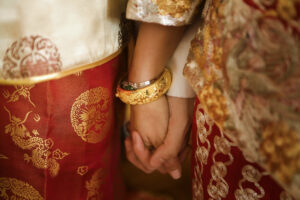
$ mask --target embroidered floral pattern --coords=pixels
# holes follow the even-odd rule
[[[60,55],[57,48],[54,43],[50,40],[41,36],[31,36],[29,37],[25,37],[13,43],[7,50],[4,57],[3,62],[3,68],[1,76],[4,78],[24,78],[56,72],[61,70],[62,63],[61,62]]]
[[[129,0],[126,13],[126,17],[130,19],[140,20],[145,22],[160,23],[166,25],[183,25],[187,24],[191,22],[195,14],[196,9],[203,0]]]
[[[300,45],[299,0],[242,0],[207,0],[203,12],[203,22],[192,43],[190,52],[184,73],[196,92],[204,110],[216,123],[224,134],[233,144],[238,146],[247,160],[252,162],[256,162],[265,168],[295,196],[300,196],[299,160],[300,138],[299,114],[300,104],[299,91],[300,75]],[[255,194],[248,189],[237,191],[238,197],[253,195],[260,198],[263,193],[259,192]]]
[[[239,183],[239,190],[238,188],[235,192],[235,198],[238,200],[242,200],[246,199],[253,200],[258,200],[264,197],[265,193],[264,189],[260,186],[259,182],[262,176],[263,176],[260,172],[260,171],[256,169],[252,166],[251,165],[247,165],[243,167],[242,172],[243,178]],[[256,190],[250,188],[246,188],[246,190],[243,186],[245,182],[248,182],[253,183],[256,188]],[[257,192],[255,191],[259,191],[259,193]]]
[[[194,156],[195,163],[193,171],[194,172],[193,181],[193,199],[198,200],[207,198],[204,193],[208,194],[210,200],[232,199],[229,195],[229,190],[234,191],[235,200],[257,200],[262,199],[265,195],[265,189],[259,184],[262,177],[269,174],[263,172],[263,173],[250,164],[243,164],[240,171],[236,171],[233,173],[241,173],[242,178],[239,182],[232,185],[230,178],[236,176],[226,176],[233,171],[229,171],[230,167],[233,167],[234,157],[232,152],[235,145],[228,139],[225,136],[221,131],[217,134],[212,132],[213,130],[214,121],[209,116],[203,112],[203,108],[201,104],[198,104],[195,112],[197,129],[196,140],[196,148]],[[205,178],[208,183],[202,183]],[[248,187],[250,183],[254,187]],[[242,160],[238,160],[235,162],[239,162]],[[209,171],[209,175],[205,174]],[[209,178],[202,177],[204,176]]]
[[[287,184],[291,182],[292,175],[300,171],[300,148],[299,141],[300,139],[296,132],[292,129],[284,122],[278,122],[276,123],[268,124],[264,129],[262,136],[263,136],[263,141],[261,145],[261,150],[266,160],[268,170],[275,174],[279,179]]]
[[[190,11],[192,3],[193,0],[153,0],[158,7],[159,13],[162,15],[169,15],[175,18],[181,17],[185,12]]]
[[[211,134],[213,123],[213,121],[208,117],[210,116],[206,115],[202,112],[202,108],[200,104],[199,104],[196,111],[197,129],[197,139],[196,141],[197,145],[195,153],[195,162],[196,162],[194,170],[193,187],[193,191],[195,191],[193,194],[193,199],[203,199],[203,193],[204,195],[202,179],[203,169],[203,165],[207,164],[208,155],[209,155],[211,149],[211,145],[208,139],[206,138]],[[205,127],[207,124],[208,128]]]
[[[226,101],[225,97],[224,97],[218,88],[214,88],[213,86],[205,86],[203,88],[198,96],[199,100],[202,102],[206,102],[205,105],[206,109],[204,109],[208,111],[208,113],[216,123],[220,125],[220,127],[223,127],[225,121],[227,120],[228,114],[227,108]]]

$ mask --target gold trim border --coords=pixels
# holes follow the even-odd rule
[[[78,73],[78,72],[93,68],[97,66],[101,65],[113,59],[122,53],[122,48],[112,54],[98,61],[89,64],[71,68],[72,69],[67,69],[63,71],[39,76],[34,76],[29,78],[21,79],[1,79],[0,77],[0,85],[31,85],[51,80],[58,79],[65,77],[72,74]]]

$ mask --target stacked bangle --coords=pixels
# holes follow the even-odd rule
[[[121,83],[120,87],[127,90],[135,90],[143,88],[150,85],[150,84],[154,83],[156,79],[153,79],[153,80],[137,83],[133,83],[126,80],[123,80]]]
[[[124,80],[121,80],[119,84],[118,85],[116,95],[122,101],[127,104],[133,105],[150,103],[156,100],[160,97],[165,94],[170,87],[172,80],[171,73],[166,67],[160,77],[151,81],[143,82],[143,84],[147,86],[141,88],[141,83],[135,83],[137,84],[132,83],[132,85],[128,84],[124,84]],[[135,85],[136,87],[133,86]]]

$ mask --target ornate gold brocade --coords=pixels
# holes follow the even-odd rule
[[[9,118],[10,123],[5,126],[5,133],[11,135],[13,141],[16,145],[22,149],[27,150],[31,150],[32,153],[31,156],[25,153],[24,156],[24,160],[28,162],[32,161],[33,165],[38,168],[43,169],[49,169],[49,174],[53,177],[57,175],[59,171],[59,163],[56,161],[62,159],[69,154],[58,149],[53,150],[55,151],[50,151],[54,143],[52,139],[49,138],[45,140],[39,137],[32,136],[25,124],[29,116],[32,111],[27,112],[27,113],[23,120],[11,114],[11,113],[4,105],[4,109],[8,112]],[[34,135],[38,135],[37,130],[33,130],[32,133]]]
[[[284,122],[276,122],[278,123],[273,123],[265,126],[262,134],[263,138],[261,146],[261,151],[265,157],[266,162],[266,166],[269,171],[273,173],[283,182],[289,184],[292,178],[292,175],[300,171],[300,147],[299,142],[300,138],[299,138],[297,133]]]
[[[297,16],[296,5],[297,1],[299,4],[299,0],[278,0],[277,8],[276,9],[280,16],[287,21],[291,21]]]
[[[251,200],[258,200],[264,197],[265,193],[264,189],[260,186],[259,182],[261,178],[264,175],[268,175],[265,173],[263,174],[258,170],[254,167],[250,165],[245,165],[242,170],[242,176],[243,176],[242,180],[239,181],[239,189],[235,190],[235,198],[238,200],[248,199]],[[250,188],[244,188],[243,186],[245,182],[248,182],[253,184],[256,188],[256,190],[254,190]],[[259,193],[257,192],[258,190],[259,192]]]
[[[11,102],[15,102],[19,100],[20,96],[22,96],[26,99],[35,107],[35,104],[31,101],[30,94],[30,90],[35,86],[33,85],[29,85],[27,86],[21,85],[19,86],[14,86],[16,90],[11,94],[7,90],[3,92],[3,96],[7,99],[8,99],[7,103]]]
[[[208,160],[208,156],[211,149],[211,145],[208,139],[206,138],[211,134],[213,123],[213,122],[209,117],[208,115],[204,114],[200,111],[202,108],[200,104],[199,104],[196,111],[197,129],[197,137],[196,141],[197,145],[195,153],[195,162],[196,160],[194,171],[194,176],[192,185],[194,193],[193,194],[193,199],[196,200],[203,199],[204,197],[204,191],[202,179],[203,169],[204,165],[206,165]],[[205,127],[205,124],[207,124],[208,128]]]
[[[99,191],[101,185],[103,184],[104,172],[102,168],[100,168],[93,174],[91,179],[88,181],[86,181],[86,185],[85,186],[88,191],[87,200],[98,200],[102,199],[103,193]]]
[[[214,122],[209,116],[209,115],[202,112],[203,108],[199,103],[196,112],[197,134],[197,145],[195,155],[195,160],[196,162],[194,170],[193,189],[194,190],[193,197],[194,200],[199,200],[204,198],[204,189],[206,188],[210,200],[220,200],[227,197],[230,187],[225,178],[228,172],[227,168],[233,163],[234,159],[233,155],[231,154],[231,150],[234,145],[233,143],[229,141],[221,131],[219,135],[215,135],[212,144],[208,138],[212,132],[212,127]],[[243,177],[239,182],[239,186],[234,193],[237,200],[249,199],[250,200],[258,200],[265,196],[265,190],[260,186],[259,182],[262,176],[266,175],[266,173],[262,173],[251,165],[244,165],[241,173]],[[202,178],[204,165],[207,165],[211,153],[213,162],[210,168],[211,177],[207,186],[203,185]],[[251,182],[257,189],[257,191],[250,188],[244,188],[245,182]],[[222,160],[218,159],[219,155],[227,156],[227,160]],[[214,152],[211,152],[211,145],[214,145]]]
[[[175,18],[178,18],[183,16],[185,12],[189,11],[191,9],[193,0],[152,0],[156,5],[157,3],[159,13],[162,15],[169,15]]]
[[[77,174],[82,176],[86,174],[88,171],[88,166],[84,165],[85,166],[79,166],[77,169]]]
[[[204,107],[204,109],[213,119],[221,128],[225,125],[224,124],[228,117],[228,113],[226,101],[225,97],[223,96],[221,91],[217,88],[212,85],[208,85],[203,87],[203,88],[198,95],[200,102],[205,102]]]
[[[194,18],[199,10],[197,9],[203,0],[129,0],[127,4],[126,18],[129,19],[146,22],[151,23],[157,23],[162,25],[173,26],[177,26],[186,25],[192,22]]]
[[[72,125],[77,135],[82,138],[83,141],[90,143],[97,143],[103,140],[107,134],[107,132],[110,126],[111,122],[112,113],[111,112],[111,101],[109,97],[109,92],[106,88],[100,87],[96,87],[98,88],[91,89],[82,93],[75,101],[72,106],[71,112],[70,116]]]
[[[43,198],[35,188],[27,183],[20,180],[14,178],[0,177],[0,198],[6,200],[43,200]]]

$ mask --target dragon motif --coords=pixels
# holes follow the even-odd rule
[[[63,152],[59,149],[51,150],[54,143],[52,139],[43,139],[39,137],[33,136],[24,124],[27,120],[31,112],[31,111],[26,114],[24,121],[11,114],[9,110],[5,106],[4,109],[8,112],[10,123],[5,126],[5,133],[10,134],[14,143],[19,147],[24,150],[31,150],[32,152],[31,156],[27,154],[24,154],[24,160],[28,162],[32,161],[32,164],[36,167],[40,169],[49,169],[50,176],[54,177],[58,174],[60,166],[57,160],[63,159],[69,153]],[[37,135],[34,132],[33,135]]]
[[[15,91],[10,94],[9,91],[5,90],[3,93],[3,95],[8,101],[6,102],[15,102],[19,100],[20,96],[22,96],[26,99],[28,99],[29,103],[32,104],[33,107],[35,107],[35,105],[32,101],[30,95],[30,91],[34,86],[35,85],[27,86],[22,85],[20,86],[13,86],[15,87]]]
[[[43,200],[43,198],[39,193],[37,190],[27,183],[14,178],[0,177],[0,198],[5,200],[16,199],[35,200]]]

